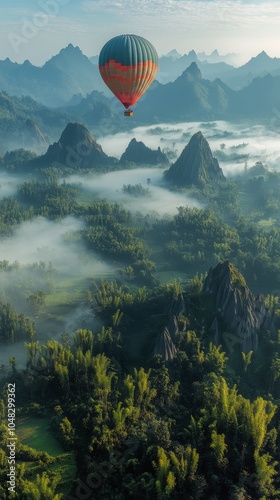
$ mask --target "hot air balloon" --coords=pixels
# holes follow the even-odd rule
[[[132,116],[133,112],[129,107],[133,106],[148,88],[154,79],[158,68],[158,56],[156,51],[152,44],[143,37],[131,34],[123,34],[115,37],[109,40],[103,47],[99,56],[99,71],[105,83],[126,109],[125,116]]]

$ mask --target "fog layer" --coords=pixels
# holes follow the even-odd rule
[[[71,176],[67,179],[69,183],[79,183],[85,191],[101,198],[105,198],[111,201],[116,201],[121,203],[128,209],[133,212],[140,211],[145,214],[154,211],[161,215],[166,214],[175,214],[177,211],[177,207],[187,205],[193,207],[198,207],[202,205],[199,202],[190,196],[183,193],[170,191],[167,184],[163,181],[163,169],[157,168],[139,168],[130,170],[122,170],[101,175],[95,175],[87,177]],[[144,197],[134,197],[123,192],[123,185],[130,185],[140,184],[150,191]]]
[[[97,138],[106,153],[119,158],[125,150],[132,138],[136,138],[137,141],[143,141],[145,145],[153,149],[160,147],[169,154],[171,162],[174,162],[179,156],[193,134],[200,130],[208,141],[212,151],[220,150],[222,145],[225,154],[230,156],[233,152],[240,154],[248,155],[247,160],[239,159],[232,161],[228,161],[218,160],[226,176],[242,172],[246,160],[248,168],[252,167],[257,161],[261,161],[267,165],[270,169],[280,169],[280,140],[279,129],[274,125],[273,116],[270,126],[258,125],[253,125],[241,123],[232,123],[224,121],[206,122],[194,122],[171,124],[173,125],[162,123],[156,125],[136,127],[127,132]]]

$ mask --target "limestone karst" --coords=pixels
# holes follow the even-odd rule
[[[182,187],[195,186],[201,188],[208,184],[212,184],[217,182],[226,181],[217,159],[213,157],[209,144],[200,131],[193,135],[189,142],[177,160],[165,173],[165,179],[172,184]]]
[[[274,330],[274,321],[273,314],[265,307],[264,296],[260,294],[256,297],[250,291],[242,274],[227,260],[210,269],[203,285],[203,293],[208,293],[213,295],[214,308],[210,330],[214,336],[215,343],[220,344],[223,340],[230,350],[234,349],[236,344],[239,344],[242,351],[246,354],[251,350],[258,350],[258,331],[262,328]]]

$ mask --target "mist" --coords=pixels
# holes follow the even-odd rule
[[[117,134],[99,137],[98,141],[102,146],[103,150],[108,154],[118,158],[122,155],[132,138],[144,142],[145,145],[153,149],[160,148],[169,155],[171,164],[179,157],[182,151],[189,141],[192,135],[200,130],[209,143],[211,149],[214,155],[215,150],[220,150],[222,145],[224,153],[227,155],[234,153],[248,155],[248,159],[243,159],[231,161],[218,161],[226,177],[244,172],[245,161],[247,161],[247,168],[252,168],[257,161],[261,161],[270,169],[280,170],[280,139],[279,130],[274,123],[272,116],[269,126],[258,124],[231,123],[225,121],[203,122],[182,122],[171,124],[161,123],[156,125],[136,127],[128,132],[122,132]]]
[[[107,262],[101,260],[94,252],[87,250],[83,243],[79,240],[79,233],[84,227],[83,222],[71,216],[57,222],[47,220],[41,216],[31,221],[25,221],[15,230],[13,235],[0,241],[0,253],[2,262],[7,261],[0,271],[0,300],[7,301],[16,308],[18,313],[27,313],[26,298],[37,290],[43,290],[51,293],[51,288],[56,288],[62,280],[69,279],[96,278],[114,274],[114,267]]]
[[[74,175],[67,178],[67,182],[74,183],[78,183],[84,191],[100,198],[105,198],[109,200],[118,202],[133,213],[140,211],[145,214],[151,212],[155,212],[160,215],[170,214],[171,215],[176,213],[179,206],[202,207],[202,204],[189,195],[178,192],[170,191],[167,184],[163,181],[163,174],[164,170],[160,168],[139,168],[128,170],[122,170],[99,175],[84,177]],[[132,196],[123,192],[123,186],[130,184],[132,185],[139,184],[150,191],[145,196],[137,197]]]
[[[39,217],[30,221],[23,222],[14,232],[13,236],[0,240],[0,250],[1,260],[7,260],[11,263],[16,261],[23,265],[30,264],[41,261],[46,262],[51,262],[55,269],[61,273],[73,276],[88,275],[92,275],[96,272],[100,274],[108,272],[108,264],[104,264],[92,253],[87,252],[84,246],[79,242],[71,241],[71,234],[79,231],[84,228],[84,223],[76,218],[69,216],[60,221],[49,221],[43,217]]]
[[[51,285],[57,287],[56,293],[60,293],[59,284],[68,280],[71,293],[74,297],[69,306],[60,301],[59,318],[47,317],[35,318],[37,337],[40,342],[55,338],[60,340],[63,332],[73,332],[79,328],[87,328],[97,332],[101,325],[90,307],[77,294],[78,281],[82,280],[81,289],[86,291],[88,280],[99,278],[113,279],[117,276],[115,266],[87,249],[77,234],[85,227],[82,220],[70,216],[58,221],[50,221],[42,217],[24,222],[14,230],[13,235],[0,240],[0,260],[9,262],[10,267],[8,271],[0,270],[0,300],[11,304],[18,313],[29,314],[26,298],[37,290],[44,290],[52,297]],[[225,160],[219,158],[219,163],[226,177],[243,174],[246,162],[248,170],[259,160],[270,169],[280,170],[280,143],[278,131],[261,125],[247,125],[222,121],[167,124],[159,124],[145,127],[137,127],[127,132],[97,138],[106,154],[120,158],[132,138],[143,141],[145,145],[153,149],[160,147],[169,156],[171,164],[177,159],[193,134],[200,130],[208,141],[213,154],[223,152]],[[157,217],[176,214],[178,206],[203,207],[202,203],[188,193],[181,191],[172,191],[164,180],[164,169],[143,167],[100,174],[84,175],[72,175],[66,178],[66,182],[81,185],[82,195],[88,200],[105,198],[112,202],[118,202],[133,213],[153,214]],[[1,345],[0,364],[8,364],[9,357],[15,356],[18,368],[23,368],[27,360],[23,341],[12,345]],[[0,172],[0,199],[15,195],[22,178],[9,173]],[[123,191],[123,186],[141,184],[147,191],[144,196],[135,197]],[[242,155],[234,160],[229,159],[232,154]]]
[[[60,221],[50,221],[42,217],[23,222],[14,232],[12,236],[0,240],[0,247],[1,263],[8,260],[9,264],[0,269],[0,301],[7,302],[14,307],[16,312],[31,316],[34,321],[37,334],[37,340],[44,342],[49,339],[61,339],[61,335],[66,331],[70,333],[80,328],[86,328],[96,330],[100,327],[99,321],[95,316],[90,306],[80,299],[76,299],[77,305],[75,305],[75,296],[80,297],[82,292],[75,290],[75,286],[83,286],[86,290],[86,284],[97,278],[115,277],[116,273],[114,266],[107,262],[103,261],[91,251],[87,250],[81,241],[77,241],[73,236],[83,229],[84,225],[82,221],[70,216]],[[65,292],[63,288],[60,292],[60,288],[62,281],[67,291],[73,287],[71,293],[74,297],[74,304],[70,309],[67,303],[56,319],[45,314],[41,317],[35,317],[30,312],[27,301],[28,296],[36,291],[41,290],[51,296],[53,292],[61,294]],[[16,356],[17,368],[24,368],[26,361],[26,355],[24,347],[24,340],[11,345],[1,345],[0,364],[8,364],[9,357]]]
[[[0,200],[4,199],[3,198],[15,195],[17,191],[17,187],[20,182],[22,182],[22,179],[12,174],[9,174],[5,172],[0,172]]]

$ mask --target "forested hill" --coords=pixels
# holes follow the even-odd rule
[[[4,153],[8,150],[21,148],[28,149],[41,153],[45,150],[47,145],[54,141],[68,123],[77,121],[85,123],[95,131],[110,130],[116,130],[118,126],[118,120],[115,114],[111,111],[109,106],[110,100],[105,98],[94,92],[85,99],[80,101],[78,105],[63,108],[50,108],[41,104],[28,96],[17,97],[11,96],[6,92],[0,92],[0,153]],[[39,129],[41,136],[43,135],[45,139],[43,142],[37,133],[37,142],[33,132],[35,128]],[[31,131],[30,124],[33,123]]]

